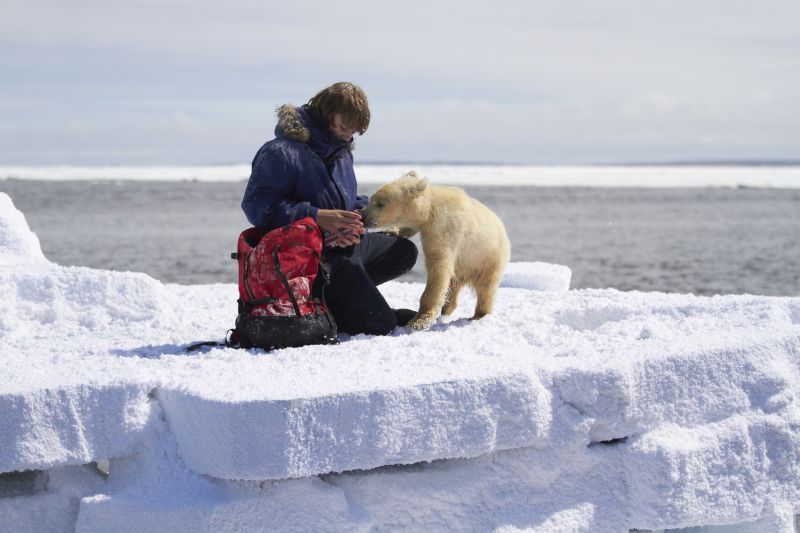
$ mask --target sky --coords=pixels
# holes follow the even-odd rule
[[[257,149],[273,136],[276,106],[285,103],[303,104],[320,89],[336,81],[353,81],[365,88],[373,114],[370,129],[356,141],[356,162],[455,162],[552,164],[737,160],[800,160],[800,3],[795,0],[650,0],[487,2],[432,0],[425,2],[308,1],[303,2],[176,0],[0,0],[0,165],[107,164],[205,164],[250,162]]]

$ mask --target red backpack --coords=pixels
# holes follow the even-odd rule
[[[229,346],[254,347],[266,349],[293,347],[311,344],[336,344],[337,331],[335,322],[324,302],[324,289],[328,282],[328,275],[321,263],[323,235],[313,218],[307,217],[268,232],[254,227],[244,231],[239,235],[237,252],[231,257],[238,260],[239,309],[235,327],[226,342]]]

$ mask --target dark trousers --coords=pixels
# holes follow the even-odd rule
[[[362,236],[360,243],[346,248],[335,248],[327,250],[323,253],[323,258],[330,266],[330,283],[325,290],[326,302],[335,319],[339,332],[353,335],[360,333],[375,335],[389,334],[396,327],[396,318],[394,312],[377,289],[377,285],[393,279],[409,271],[415,263],[418,253],[416,245],[410,240],[381,233],[373,232]]]

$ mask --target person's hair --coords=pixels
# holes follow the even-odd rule
[[[332,124],[335,114],[341,114],[344,123],[356,130],[362,136],[368,128],[370,120],[370,112],[367,97],[364,91],[357,84],[346,82],[338,82],[322,90],[309,100],[308,105],[316,111],[327,124]]]

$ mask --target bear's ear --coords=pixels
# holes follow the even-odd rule
[[[421,178],[414,186],[412,192],[413,192],[415,196],[421,194],[428,186],[428,179],[426,178]]]
[[[410,170],[403,176],[417,178],[418,176],[415,170]]]

